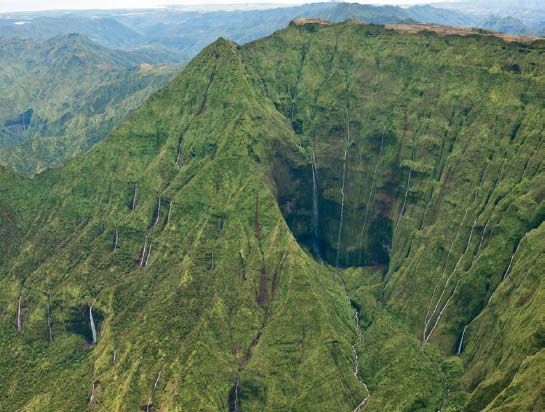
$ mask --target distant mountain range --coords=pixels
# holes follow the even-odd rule
[[[391,6],[376,6],[353,3],[313,3],[300,6],[253,10],[223,11],[189,11],[178,8],[146,9],[140,10],[94,11],[31,13],[19,13],[5,14],[0,20],[0,37],[25,37],[43,39],[63,33],[78,32],[105,46],[118,48],[161,47],[171,51],[171,56],[180,60],[191,58],[208,44],[220,37],[224,37],[239,43],[245,43],[267,35],[286,26],[293,19],[303,17],[316,17],[338,22],[350,18],[356,18],[368,23],[376,24],[417,22],[459,26],[473,26],[503,31],[515,34],[538,34],[543,27],[538,26],[545,20],[516,22],[510,21],[503,22],[489,13],[467,13],[455,8],[456,4],[447,7],[415,6],[406,8]],[[519,18],[516,14],[502,17]]]
[[[156,52],[143,50],[138,52],[114,51],[96,44],[82,34],[59,35],[48,40],[0,39],[0,164],[8,165],[25,174],[32,174],[46,167],[53,166],[79,153],[87,151],[91,146],[99,141],[153,92],[168,82],[179,69],[179,65],[153,65],[157,59]]]
[[[355,19],[374,24],[409,23],[432,23],[451,26],[469,26],[516,34],[545,35],[545,15],[541,21],[539,12],[521,12],[518,18],[501,11],[494,15],[462,12],[451,4],[450,8],[423,6],[402,7],[365,5],[353,3],[314,3],[296,7],[231,11],[191,11],[175,8],[135,10],[21,13],[0,14],[0,164],[9,165],[21,173],[30,174],[61,163],[68,158],[86,151],[103,138],[129,113],[137,107],[152,93],[173,77],[177,67],[155,65],[187,61],[220,36],[242,44],[267,36],[285,27],[296,18],[315,17],[334,22]]]
[[[545,403],[545,67],[545,41],[513,43],[477,30],[411,25],[366,25],[354,20],[334,24],[316,19],[300,19],[268,37],[241,46],[221,38],[204,49],[168,85],[157,92],[88,153],[29,179],[0,168],[0,411],[31,412],[543,412]],[[92,122],[95,111],[124,107],[123,87],[109,87],[106,74],[119,69],[117,81],[141,74],[133,55],[107,52],[77,35],[40,43],[42,60],[50,56],[49,77],[36,77],[48,94],[68,83],[55,98],[72,104],[66,110]],[[8,127],[34,128],[42,111],[22,105],[10,118]],[[109,92],[86,97],[97,80],[106,83]],[[22,47],[20,39],[1,53]],[[38,106],[42,91],[32,97]]]

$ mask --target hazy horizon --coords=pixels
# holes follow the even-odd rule
[[[222,6],[234,6],[247,7],[263,5],[264,6],[279,6],[298,5],[309,3],[327,2],[327,0],[311,0],[305,1],[283,0],[265,0],[243,1],[210,0],[205,2],[200,2],[192,0],[125,0],[113,2],[106,0],[52,0],[48,1],[45,7],[43,0],[3,0],[0,5],[0,13],[28,11],[69,10],[115,9],[124,9],[153,8],[178,5],[191,7]],[[374,0],[372,1],[350,1],[362,4],[385,5],[403,5],[426,4],[452,2],[462,2],[465,0]]]

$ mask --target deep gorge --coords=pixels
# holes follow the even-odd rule
[[[242,47],[221,38],[207,48],[169,85],[152,96],[135,114],[87,155],[28,180],[1,169],[0,230],[11,246],[0,257],[0,366],[9,372],[0,386],[13,410],[128,410],[337,411],[341,410],[474,411],[539,410],[543,396],[538,387],[544,349],[542,309],[545,220],[544,126],[545,98],[543,43],[507,43],[490,35],[442,36],[429,32],[414,34],[349,21],[341,24],[292,24],[286,29]]]

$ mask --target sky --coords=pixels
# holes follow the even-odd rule
[[[168,4],[194,5],[205,4],[218,4],[249,3],[254,4],[258,3],[299,4],[326,0],[220,0],[209,0],[205,1],[187,0],[0,0],[0,12],[26,11],[64,9],[101,9],[124,8],[137,8],[156,7]],[[373,0],[363,1],[359,3],[380,4],[417,4],[439,2],[443,2],[446,0]],[[350,0],[355,2],[358,0]]]

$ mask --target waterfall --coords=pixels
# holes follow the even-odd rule
[[[348,90],[346,92],[346,125],[347,129],[345,150],[344,151],[343,161],[342,178],[340,191],[341,195],[341,203],[340,218],[337,241],[337,247],[336,262],[335,266],[338,267],[341,244],[342,233],[344,213],[345,190],[346,170],[346,165],[348,152],[351,141],[350,140],[350,115],[349,111]]]
[[[440,312],[438,314],[434,324],[427,336],[425,337],[424,342],[425,343],[429,341],[435,331],[435,330],[439,324],[439,322],[443,316],[443,315],[447,309],[448,305],[456,293],[458,289],[458,285],[460,284],[460,279],[458,279],[455,286]]]
[[[423,343],[425,343],[430,339],[439,323],[449,304],[455,295],[461,279],[459,278],[452,292],[440,310],[431,329],[428,334],[428,328],[432,321],[434,315],[437,311],[451,279],[469,249],[475,227],[483,212],[483,208],[478,214],[473,223],[471,228],[470,233],[463,252],[459,258],[454,268],[447,279],[442,292],[437,301],[432,313],[430,315],[431,306],[437,290],[438,285],[442,282],[448,266],[448,260],[454,244],[457,240],[461,228],[466,218],[468,211],[476,206],[478,195],[487,175],[490,164],[488,162],[481,176],[478,188],[474,192],[474,197],[472,202],[467,208],[454,240],[451,244],[447,258],[447,263],[439,281],[436,283],[425,320],[423,335]],[[474,256],[471,264],[473,264],[479,255],[490,219],[489,217],[484,227],[477,252]],[[511,265],[521,243],[521,239],[512,257],[509,265],[501,281],[503,281],[509,272]],[[501,168],[494,184],[493,193],[501,178]]]
[[[159,195],[158,200],[158,204],[157,208],[153,225],[153,227],[156,227],[159,221],[160,217],[161,202],[161,198]]]
[[[95,394],[95,382],[93,382],[91,386],[91,393],[89,399],[89,404],[92,404],[94,400]]]
[[[485,224],[481,237],[478,249],[476,254],[476,258],[479,254],[481,249],[484,242],[485,235],[491,218],[489,216],[489,218]]]
[[[97,343],[97,333],[93,316],[93,311],[92,313],[94,303],[90,305],[89,310],[89,318],[92,335],[92,340],[91,344],[93,345]]]
[[[507,278],[509,274],[515,257],[520,248],[522,242],[526,235],[522,237],[517,246],[515,250],[510,259],[509,265],[508,266],[502,277],[502,282]]]
[[[399,225],[404,214],[407,202],[410,185],[411,178],[412,174],[412,169],[413,168],[409,167],[408,179],[407,179],[405,195],[404,196],[404,201],[394,229],[394,234],[397,230]],[[413,143],[411,159],[414,163],[416,156],[416,139],[420,132],[422,126],[420,125],[415,133],[413,137]]]
[[[445,292],[449,282],[461,258],[458,261],[454,269],[448,277],[440,296],[438,298],[432,312],[430,313],[437,290],[438,286],[442,281],[446,274],[448,267],[449,259],[455,244],[458,239],[468,213],[473,204],[473,202],[467,209],[466,207],[465,213],[454,238],[450,245],[447,255],[444,269],[439,280],[435,285],[425,319],[423,334],[423,342],[427,342],[431,334],[427,336],[428,327],[434,316],[440,304]],[[446,306],[442,309],[444,310]]]
[[[413,169],[409,169],[408,177],[406,185],[406,189],[404,197],[404,201],[394,229],[394,233],[396,232],[403,216],[405,209],[407,201],[410,185],[412,170]]]
[[[113,251],[116,251],[118,246],[119,236],[118,232],[118,228],[116,226],[115,230],[114,239]]]
[[[136,207],[136,203],[137,187],[137,183],[135,183],[134,187],[133,196],[131,204],[131,211],[134,211]]]
[[[449,304],[452,299],[455,295],[457,291],[458,286],[460,282],[459,278],[451,294],[446,301],[444,305],[438,314],[435,322],[429,333],[424,339],[424,343],[428,342],[431,337],[433,334]],[[431,317],[430,320],[431,322]]]
[[[365,390],[366,394],[362,401],[356,406],[353,412],[360,412],[362,408],[368,400],[370,396],[370,392],[366,384],[359,375],[359,359],[356,347],[362,340],[361,331],[359,327],[359,314],[357,310],[355,312],[355,322],[357,334],[357,338],[356,342],[352,345],[353,365],[353,374],[360,384],[361,387]]]
[[[312,205],[312,215],[313,237],[313,246],[314,252],[317,258],[320,259],[319,234],[319,212],[318,205],[317,182],[317,175],[316,162],[314,149],[312,146],[312,186],[313,190]]]
[[[154,385],[148,397],[148,400],[145,406],[146,407],[146,411],[148,412],[154,407],[153,405],[155,392],[159,383],[161,375],[166,366],[166,362],[158,373],[158,374],[154,383]]]
[[[138,266],[139,267],[143,267],[144,263],[145,263],[147,246],[147,236],[146,234],[144,245],[141,254],[140,260]]]
[[[155,381],[153,389],[155,393],[155,389],[156,390],[162,373],[166,366],[166,364],[164,364],[162,368],[160,370]]]
[[[456,355],[459,356],[460,356],[463,347],[463,343],[466,331],[469,325],[466,325],[463,329],[463,330],[458,346]]]
[[[369,211],[372,198],[376,182],[376,178],[381,160],[384,147],[384,133],[386,130],[386,125],[381,136],[381,140],[377,162],[376,162],[373,174],[372,182],[367,203],[365,206],[365,213],[362,228],[360,232],[359,241],[359,265],[362,266],[362,254],[363,238],[368,218]]]
[[[22,332],[22,292],[21,292],[18,299],[17,309],[16,322],[16,327],[18,332]]]
[[[176,166],[180,166],[179,165],[181,158],[183,146],[183,143],[184,137],[190,126],[192,121],[190,120],[188,124],[185,126],[180,135],[177,149],[176,162]],[[207,95],[205,95],[203,102],[202,101],[201,111],[204,110],[204,109],[206,102]],[[210,82],[213,78],[213,76],[210,80]],[[210,85],[209,83],[208,88]]]
[[[240,385],[240,370],[237,375],[237,379],[235,389],[235,397],[234,408],[234,412],[239,412],[240,410],[238,396]]]
[[[450,302],[456,293],[460,280],[459,278],[452,292],[439,312],[431,330],[428,333],[428,328],[433,319],[434,314],[436,313],[438,309],[452,277],[455,273],[466,254],[469,249],[475,227],[477,222],[481,215],[481,213],[479,213],[472,224],[470,232],[463,251],[450,274],[447,278],[441,294],[438,298],[432,313],[430,314],[431,305],[428,309],[425,320],[423,335],[423,343],[427,342],[434,332],[440,320],[447,308]],[[464,216],[449,250],[447,257],[447,263],[439,281],[435,286],[430,303],[432,304],[439,283],[441,283],[448,266],[448,260],[454,244],[457,240],[468,213],[468,211],[476,206],[478,195],[488,171],[489,164],[487,164],[482,174],[479,184],[479,189],[474,190],[474,197],[471,204],[466,209]],[[481,239],[479,247],[479,252],[482,243],[488,222],[487,220]]]
[[[151,252],[152,242],[150,242],[148,250],[145,261],[143,266],[146,267],[148,264]]]
[[[429,199],[426,205],[422,219],[421,223],[420,230],[423,230],[425,226],[425,220],[430,206],[432,201],[433,195],[433,188],[432,188]]]
[[[112,357],[112,365],[115,365],[117,356],[116,356],[117,354],[115,350],[114,351]]]

